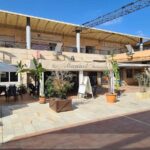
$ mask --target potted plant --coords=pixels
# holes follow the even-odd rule
[[[46,103],[46,101],[44,91],[44,73],[45,69],[41,66],[43,65],[38,61],[38,59],[33,58],[33,68],[31,68],[30,67],[29,72],[34,75],[35,79],[35,84],[37,92],[39,96],[39,103],[44,104],[42,103]]]
[[[71,83],[72,76],[69,72],[57,71],[55,72],[53,72],[51,76],[47,79],[46,84],[46,94],[50,97],[51,97],[49,101],[49,105],[54,111],[58,112],[62,112],[72,110],[72,100],[67,98],[67,92],[72,88],[73,84],[74,83]]]
[[[104,71],[104,75],[108,77],[109,78],[108,83],[110,87],[109,86],[109,91],[110,92],[106,93],[106,96],[107,102],[112,103],[116,102],[117,98],[117,95],[120,95],[119,86],[120,88],[120,82],[119,84],[120,78],[119,69],[117,61],[113,59],[113,55],[114,56],[112,53],[110,62],[112,66],[112,69],[110,70],[106,70]]]

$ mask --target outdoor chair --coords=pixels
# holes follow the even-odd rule
[[[4,85],[0,85],[0,96],[4,91],[5,96],[6,94],[6,86]]]
[[[15,85],[10,85],[6,90],[6,96],[5,94],[6,98],[6,102],[7,100],[8,102],[10,97],[14,97],[15,102],[17,99],[17,89]]]

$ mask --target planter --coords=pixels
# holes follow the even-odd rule
[[[45,104],[46,102],[46,98],[44,97],[39,97],[39,103],[41,104]]]
[[[72,100],[70,99],[63,99],[65,100],[57,98],[52,98],[54,99],[50,99],[49,104],[50,108],[56,112],[63,112],[72,110]]]
[[[106,96],[107,102],[110,103],[115,103],[117,99],[117,94],[115,93],[107,93]]]

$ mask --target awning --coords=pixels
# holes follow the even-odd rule
[[[150,64],[143,64],[129,63],[118,63],[118,66],[121,67],[125,67],[130,68],[128,67],[135,68],[146,67],[150,67]]]
[[[17,71],[17,67],[14,66],[3,62],[0,62],[0,72],[16,72]]]
[[[63,22],[58,21],[44,18],[31,16],[18,13],[15,13],[7,11],[0,10],[0,24],[4,26],[12,26],[15,28],[20,28],[25,29],[26,23],[26,17],[30,17],[31,21],[31,25],[32,31],[40,31],[57,35],[63,35],[75,36],[75,29],[82,26],[74,24]],[[83,30],[83,32],[81,32],[81,36],[82,38],[95,39],[101,41],[105,41],[121,43],[126,44],[130,43],[132,45],[136,45],[140,40],[140,38],[144,38],[149,39],[149,38],[138,36],[116,32],[109,31],[95,28],[91,28],[87,30]]]

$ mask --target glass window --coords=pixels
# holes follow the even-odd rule
[[[3,82],[8,82],[9,80],[9,73],[7,72],[3,73],[1,73],[1,80],[0,81]]]
[[[10,82],[17,82],[18,80],[18,74],[17,76],[16,72],[10,72]]]
[[[56,45],[58,44],[54,43],[49,43],[49,48],[51,51],[55,51]]]

